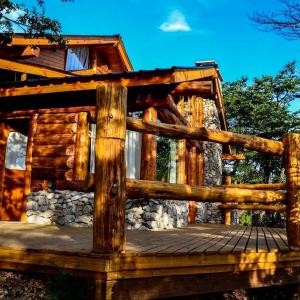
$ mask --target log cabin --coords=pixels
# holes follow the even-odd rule
[[[33,42],[17,36],[11,45],[3,46],[1,50],[4,56],[0,68],[4,75],[0,88],[0,228],[0,269],[48,272],[62,270],[82,276],[87,276],[95,281],[95,299],[149,299],[192,295],[241,288],[257,287],[299,282],[300,239],[299,192],[299,157],[300,141],[299,134],[289,133],[280,141],[276,141],[229,132],[227,128],[221,88],[222,77],[215,62],[198,62],[196,66],[142,71],[133,71],[124,47],[119,37],[69,37],[68,47],[88,46],[88,56],[83,49],[82,55],[90,61],[79,67],[68,67],[68,53],[58,66],[47,65],[50,46],[44,39],[33,41],[38,48],[28,48]],[[224,159],[244,159],[231,153],[231,146],[239,147],[284,157],[287,179],[286,184],[233,186],[229,178],[224,186],[209,173],[221,173],[222,152]],[[217,224],[193,224],[207,220],[208,215],[220,224],[219,215],[210,212],[220,207],[228,212],[232,209],[265,210],[287,212],[287,229],[262,228]],[[176,160],[172,182],[159,182],[156,177],[158,148],[158,136],[172,138]],[[91,59],[94,45],[97,49],[97,63],[93,64]],[[81,50],[71,49],[72,58],[81,56]],[[175,230],[165,230],[176,219]],[[160,231],[133,230],[151,228]]]

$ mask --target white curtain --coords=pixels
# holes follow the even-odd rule
[[[20,170],[25,170],[26,168],[25,161],[26,157],[27,143],[27,136],[24,135],[18,132],[10,132],[8,137],[6,150],[5,161],[5,166],[7,169]]]
[[[126,133],[126,177],[129,178],[140,179],[140,171],[141,149],[141,134],[137,132],[127,130]],[[90,172],[95,174],[95,146],[96,128],[96,124],[90,124],[90,136],[91,140],[90,159]]]
[[[76,47],[74,48],[69,48],[67,51],[66,67],[66,71],[88,69],[89,67],[89,48],[87,47]]]

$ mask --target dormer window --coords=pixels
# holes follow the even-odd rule
[[[65,69],[66,71],[79,70],[88,69],[90,64],[89,61],[89,48],[87,47],[73,47],[75,48],[71,48],[67,49],[66,67]]]

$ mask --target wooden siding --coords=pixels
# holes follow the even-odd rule
[[[81,146],[81,139],[82,132],[79,133],[78,129],[79,113],[63,113],[59,114],[45,114],[39,115],[37,122],[37,126],[33,141],[32,168],[32,180],[73,180],[78,179],[78,171],[82,172],[82,170],[76,170],[74,162],[78,160],[77,156],[80,156],[83,150],[83,147],[87,148],[86,151],[88,151],[88,142]],[[84,135],[88,135],[88,127],[86,123],[86,131]]]
[[[45,49],[41,49],[41,51],[39,57],[34,57],[26,60],[26,62],[38,64],[58,69],[64,70],[65,68],[65,50],[61,49],[54,50],[50,49],[51,50]]]

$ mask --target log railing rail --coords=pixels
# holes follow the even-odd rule
[[[95,252],[120,252],[124,250],[125,236],[125,197],[132,198],[185,200],[191,200],[199,202],[216,202],[221,203],[220,207],[224,209],[252,209],[287,212],[287,229],[288,241],[290,246],[300,247],[300,134],[289,133],[285,135],[282,141],[277,141],[250,135],[239,134],[221,130],[215,130],[178,125],[173,125],[126,117],[126,88],[119,85],[109,84],[97,88],[97,134],[95,151],[96,156],[94,227],[94,239],[93,248]],[[227,185],[214,187],[208,186],[194,186],[186,184],[174,184],[148,180],[126,179],[124,150],[126,129],[152,135],[160,135],[180,140],[192,140],[201,142],[206,141],[241,147],[260,152],[284,157],[287,179],[287,184]]]

